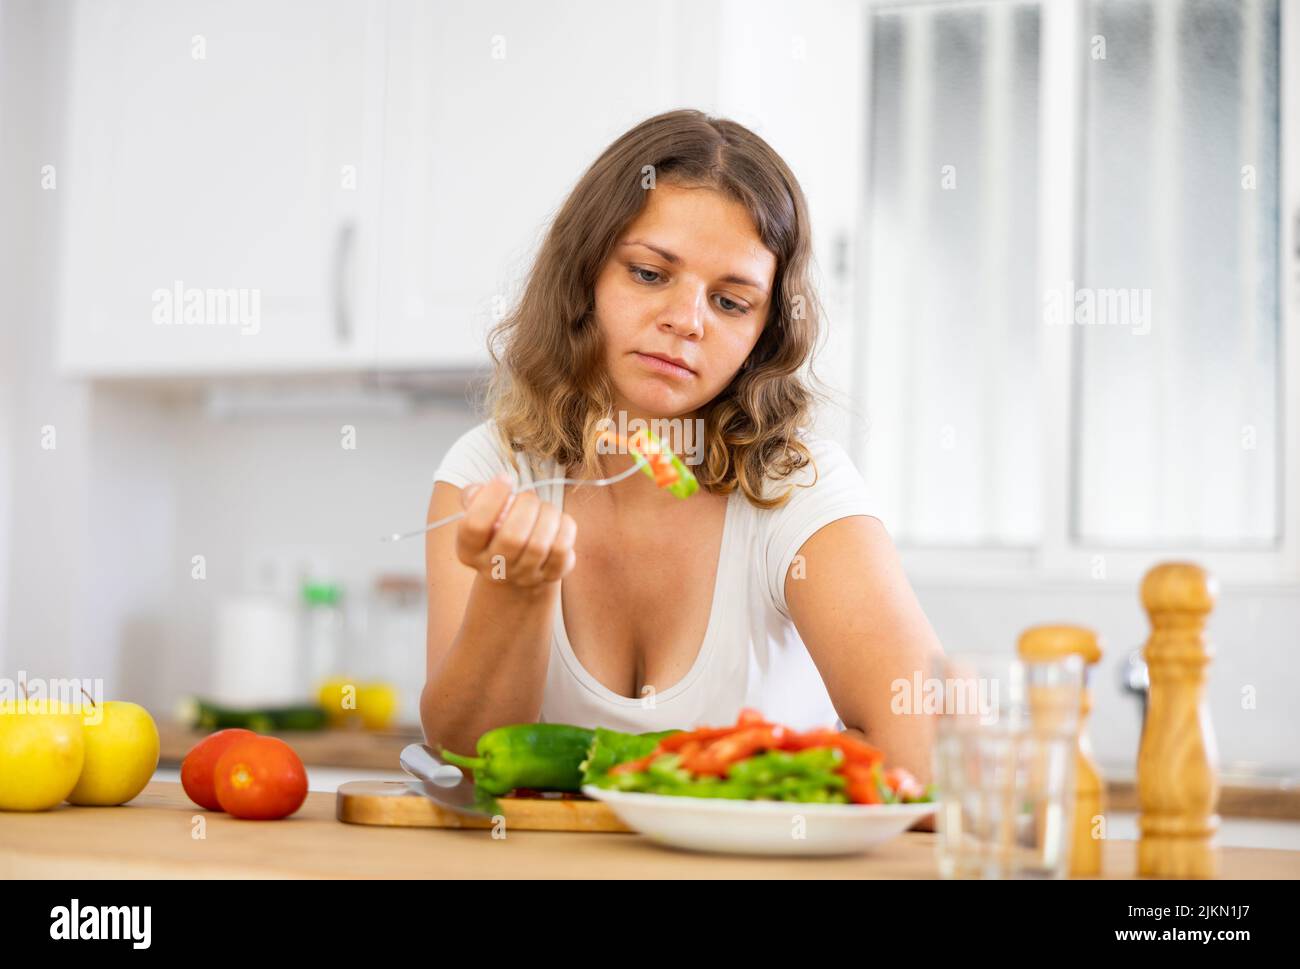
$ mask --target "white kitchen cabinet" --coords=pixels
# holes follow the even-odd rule
[[[450,361],[483,364],[485,331],[517,293],[548,222],[583,171],[614,138],[641,119],[690,101],[683,61],[690,47],[679,35],[678,4],[650,7],[625,0],[569,0],[565,3],[392,0],[387,70],[383,205],[379,235],[380,297],[375,348],[377,361],[393,366]]]
[[[485,331],[516,293],[547,222],[588,164],[622,131],[655,112],[686,105],[710,108],[717,86],[718,3],[669,2],[651,10],[631,0],[580,0],[543,4],[522,0],[276,0],[87,0],[75,7],[65,151],[58,178],[65,202],[65,255],[58,344],[62,372],[90,376],[170,376],[413,369],[462,371],[486,366]],[[261,315],[247,322],[232,309],[240,305]],[[230,290],[237,298],[225,307],[216,297]]]
[[[363,217],[378,189],[372,125],[382,106],[372,101],[382,79],[383,4],[361,0],[228,0],[222,3],[167,0],[90,0],[74,7],[64,160],[56,174],[64,199],[64,260],[58,350],[62,372],[89,375],[174,375],[351,367],[368,328],[366,247],[373,248],[373,221]]]

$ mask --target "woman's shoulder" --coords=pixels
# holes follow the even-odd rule
[[[790,497],[785,503],[769,510],[774,513],[796,502],[801,503],[808,499],[800,497],[815,494],[821,497],[842,493],[857,494],[865,497],[866,485],[846,449],[834,438],[811,432],[805,432],[798,437],[807,452],[807,460],[802,466],[783,476],[768,474],[763,483],[763,497],[769,499],[789,493]]]
[[[766,483],[765,497],[774,497],[789,491],[789,496],[784,503],[769,509],[756,509],[756,550],[762,564],[760,575],[770,602],[782,615],[789,616],[785,598],[785,579],[796,556],[806,541],[820,529],[839,519],[855,516],[880,517],[878,507],[863,478],[844,447],[834,439],[807,433],[800,438],[810,457],[804,466],[781,478],[770,476]]]
[[[473,483],[485,481],[504,471],[517,478],[518,472],[513,452],[506,446],[494,419],[489,418],[463,432],[446,452],[434,475],[434,481],[442,480],[461,488]]]

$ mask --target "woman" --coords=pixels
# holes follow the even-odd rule
[[[455,443],[436,473],[428,521],[468,509],[458,526],[428,533],[428,676],[420,706],[426,737],[453,749],[472,750],[480,733],[502,724],[542,720],[637,731],[731,723],[745,705],[798,729],[840,723],[925,782],[930,776],[931,725],[925,717],[891,712],[896,680],[910,683],[939,647],[854,466],[839,446],[807,433],[814,397],[799,374],[815,344],[819,307],[809,281],[810,231],[803,193],[786,164],[765,142],[740,125],[691,110],[649,118],[612,143],[583,176],[554,219],[517,307],[493,333],[495,372],[488,399],[491,418]],[[597,450],[597,429],[639,421],[682,430],[668,445],[688,440],[701,491],[681,501],[638,473],[607,487],[551,485],[511,497],[512,487],[552,478],[600,479],[628,469],[633,458]]]

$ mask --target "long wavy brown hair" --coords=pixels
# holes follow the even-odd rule
[[[813,460],[799,435],[810,424],[814,403],[824,398],[799,372],[812,362],[822,311],[810,279],[811,239],[806,203],[800,186],[787,165],[767,143],[742,125],[693,110],[677,110],[646,119],[614,141],[583,174],[550,225],[518,303],[488,335],[494,365],[485,403],[506,448],[556,460],[562,470],[580,466],[591,476],[601,476],[594,434],[602,419],[614,419],[612,387],[605,372],[603,338],[594,315],[596,281],[618,240],[641,211],[657,182],[714,189],[745,206],[764,245],[777,257],[770,313],[753,351],[727,386],[699,411],[705,433],[704,460],[692,469],[704,490],[728,495],[738,487],[754,506],[773,509],[788,501],[792,487],[773,495],[765,480],[782,479]]]

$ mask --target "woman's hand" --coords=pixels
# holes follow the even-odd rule
[[[458,523],[456,549],[459,560],[489,579],[521,588],[532,588],[558,581],[572,570],[576,560],[575,550],[576,521],[553,505],[542,501],[532,490],[513,495],[509,478],[503,474],[482,485],[471,485],[462,491],[462,501],[468,515]]]

